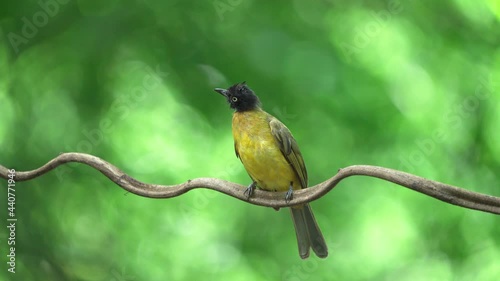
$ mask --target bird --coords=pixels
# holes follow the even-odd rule
[[[244,192],[249,199],[255,188],[267,191],[280,192],[285,192],[285,199],[288,203],[293,197],[293,190],[308,188],[308,177],[305,164],[297,143],[289,129],[279,120],[262,109],[261,103],[258,97],[248,86],[245,81],[233,85],[226,89],[216,87],[214,91],[225,97],[230,106],[234,111],[232,119],[232,131],[236,156],[240,159],[252,182]],[[299,255],[303,259],[309,258],[311,248],[319,258],[326,258],[328,254],[328,249],[321,231],[316,221],[309,203],[290,207],[293,222],[297,239]]]

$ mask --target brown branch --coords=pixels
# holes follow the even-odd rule
[[[360,165],[350,166],[339,170],[335,176],[321,183],[309,188],[295,191],[293,200],[287,203],[284,199],[284,193],[270,192],[255,190],[253,195],[248,201],[244,193],[245,186],[215,178],[197,178],[181,184],[169,186],[143,183],[129,176],[113,165],[97,157],[88,154],[78,153],[63,153],[39,168],[31,171],[20,172],[16,171],[15,176],[15,181],[26,181],[38,177],[63,164],[70,162],[79,162],[97,169],[111,180],[129,192],[145,197],[156,198],[168,198],[175,197],[196,188],[205,188],[215,190],[244,201],[257,205],[272,207],[284,207],[313,201],[323,196],[336,186],[342,179],[355,175],[361,175],[373,177],[389,181],[448,203],[467,208],[496,214],[500,214],[500,198],[463,189],[392,169],[374,166]],[[8,169],[0,164],[0,178],[8,179]]]

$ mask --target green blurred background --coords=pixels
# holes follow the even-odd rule
[[[220,0],[214,1],[34,0],[26,1],[3,1],[0,5],[0,164],[22,171],[37,168],[62,152],[85,152],[104,158],[144,183],[174,184],[198,177],[216,177],[247,185],[250,181],[232,148],[231,111],[224,99],[212,90],[246,80],[264,104],[264,108],[288,125],[299,143],[308,168],[311,186],[333,176],[339,168],[356,164],[369,164],[393,168],[487,194],[500,196],[500,4],[498,0],[412,1],[276,1]],[[7,228],[0,232],[2,255],[0,280],[90,280],[94,281],[175,280],[498,280],[500,273],[500,217],[449,205],[389,183],[366,177],[349,178],[324,197],[312,204],[330,249],[329,258],[300,260],[289,212],[254,206],[209,190],[195,190],[174,199],[150,199],[128,194],[95,170],[80,164],[68,164],[32,181],[17,183],[16,274],[7,273]],[[6,224],[6,190],[0,192],[1,220]]]

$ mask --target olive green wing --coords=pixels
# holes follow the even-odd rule
[[[302,188],[306,188],[308,179],[307,172],[303,158],[300,151],[297,143],[293,137],[289,129],[281,122],[273,116],[269,115],[269,125],[271,129],[271,132],[278,144],[282,153],[286,159],[292,166],[299,178],[300,179]]]

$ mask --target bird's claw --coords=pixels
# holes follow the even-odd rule
[[[246,199],[248,200],[252,195],[256,187],[256,182],[252,182],[246,189],[244,193],[245,196],[246,194]]]
[[[288,191],[286,192],[285,197],[285,202],[288,203],[293,199],[293,183],[291,183]]]

